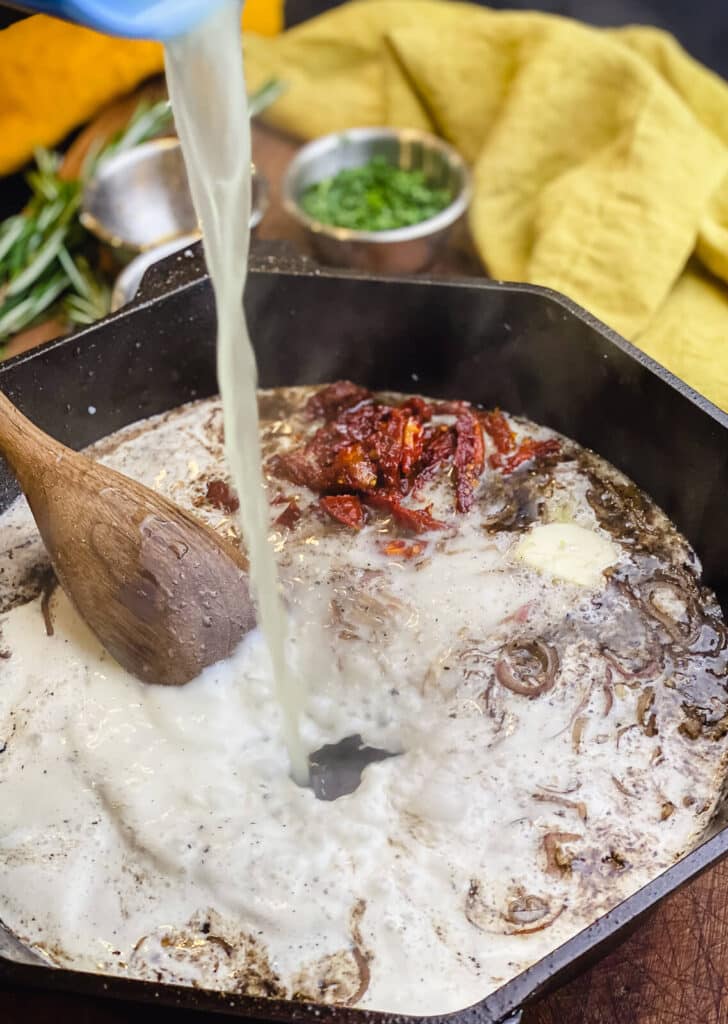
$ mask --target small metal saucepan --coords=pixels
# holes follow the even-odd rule
[[[103,160],[98,172],[84,190],[81,221],[87,229],[112,248],[122,263],[144,252],[183,236],[199,234],[198,221],[194,210],[179,140],[171,137],[155,139]],[[267,204],[267,184],[253,166],[251,227],[255,227],[261,219]]]
[[[191,196],[179,140],[171,137],[153,140],[106,159],[84,192],[81,219],[84,226],[111,249],[118,262],[124,266],[115,283],[112,295],[112,310],[116,310],[133,299],[144,273],[151,265],[200,239],[201,235]],[[251,230],[255,228],[262,218],[268,203],[267,183],[251,164],[252,186]]]

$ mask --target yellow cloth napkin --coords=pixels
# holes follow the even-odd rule
[[[29,160],[35,146],[55,146],[73,129],[94,115],[108,103],[132,90],[145,79],[163,70],[162,48],[158,44],[114,38],[39,14],[17,22],[0,32],[0,176],[16,171]],[[244,29],[270,35],[282,30],[284,0],[247,0],[243,17]]]
[[[636,343],[715,402],[728,410],[728,205],[728,85],[690,58],[669,35],[646,27],[599,31],[567,19],[529,12],[499,12],[447,0],[364,0],[349,3],[270,40],[252,36],[245,43],[249,84],[254,87],[273,73],[289,82],[289,90],[267,114],[270,121],[298,135],[312,136],[357,125],[386,124],[427,128],[452,142],[472,164],[475,189],[470,214],[470,227],[482,260],[493,277],[539,283],[567,294]]]

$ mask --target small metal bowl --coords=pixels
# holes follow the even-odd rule
[[[325,136],[304,146],[289,165],[283,181],[283,201],[287,212],[305,227],[315,252],[323,262],[369,271],[409,273],[424,269],[432,263],[453,225],[467,209],[471,193],[470,176],[464,161],[453,148],[438,138],[421,131],[374,127],[353,129]],[[436,216],[414,225],[392,230],[372,232],[352,230],[322,223],[309,217],[300,205],[300,198],[308,187],[334,175],[343,169],[357,168],[379,154],[401,169],[422,170],[430,184],[451,189],[453,201]]]
[[[200,237],[199,227],[192,201],[179,140],[171,137],[156,139],[104,159],[95,177],[85,187],[80,220],[87,229],[112,248],[120,262],[126,262],[133,257],[177,238],[193,235]],[[251,229],[259,224],[267,205],[267,184],[253,167]]]

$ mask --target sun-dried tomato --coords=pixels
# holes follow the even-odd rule
[[[422,423],[426,423],[432,418],[433,410],[432,405],[421,398],[417,396],[412,396],[404,401],[400,407],[404,411],[419,418]]]
[[[423,439],[423,449],[413,484],[415,488],[433,477],[441,464],[449,462],[454,456],[456,445],[456,435],[453,427],[443,424],[425,427]]]
[[[398,539],[383,543],[382,547],[383,553],[389,557],[401,557],[409,560],[422,554],[426,549],[426,544],[422,542],[413,542],[409,543],[402,539]]]
[[[515,435],[503,413],[498,409],[481,414],[482,425],[492,440],[498,453],[503,454],[513,451],[517,445]]]
[[[366,441],[379,428],[382,417],[387,412],[387,407],[371,401],[365,401],[353,408],[345,410],[325,428],[334,443],[337,437],[344,441]]]
[[[351,387],[332,385],[325,389],[319,404],[310,399],[308,409],[318,414],[331,414],[339,402],[356,397],[363,398],[356,406],[343,409],[318,430],[303,447],[275,457],[268,462],[268,469],[275,475],[324,493],[345,490],[368,492],[379,486],[384,490],[405,493],[409,488],[409,480],[422,453],[423,427],[418,414],[431,415],[429,406],[422,399],[412,399],[400,409],[371,401],[366,391],[354,393]]]
[[[408,489],[410,479],[422,455],[424,440],[424,428],[422,422],[414,415],[409,415],[405,422],[403,432],[401,461],[400,466],[401,472]]]
[[[220,479],[214,479],[207,482],[206,493],[206,500],[215,507],[229,513],[236,512],[239,508],[239,498],[235,492],[228,483]]]
[[[403,441],[406,418],[403,412],[398,409],[392,409],[381,417],[379,428],[369,439],[373,454],[378,464],[381,484],[386,490],[400,490],[400,471],[403,453]]]
[[[447,400],[434,403],[434,412],[439,415],[450,415],[457,416],[465,410],[469,410],[472,408],[471,403],[461,400]]]
[[[476,487],[483,471],[485,451],[482,428],[476,415],[469,409],[463,409],[457,416],[455,427],[456,437],[456,446],[454,455],[456,496],[456,505],[458,512],[467,513],[473,505]]]
[[[365,512],[358,497],[347,495],[335,495],[320,498],[319,504],[324,511],[335,520],[348,527],[357,530],[361,529],[365,521]]]
[[[302,516],[302,513],[295,499],[291,499],[286,507],[275,520],[276,525],[289,529],[293,529]]]
[[[368,390],[357,385],[350,381],[344,380],[330,384],[311,396],[306,404],[306,412],[313,418],[335,419],[342,411],[355,405],[371,397]]]
[[[436,407],[417,397],[405,399],[398,407],[374,401],[369,393],[348,382],[340,382],[323,389],[310,399],[307,407],[310,414],[325,417],[326,421],[303,446],[270,459],[267,469],[275,475],[307,487],[324,496],[357,496],[370,505],[388,511],[400,526],[414,532],[443,528],[444,524],[435,519],[428,509],[410,509],[401,505],[401,497],[433,475],[441,465],[455,470],[456,506],[460,512],[467,511],[473,504],[475,488],[483,469],[484,451],[483,433],[477,416],[466,402],[439,403]],[[456,425],[425,425],[434,411],[456,415]]]
[[[528,461],[558,454],[560,450],[560,442],[554,438],[544,441],[537,441],[531,438],[527,438],[521,443],[513,454],[505,456],[497,455],[492,455],[489,460],[491,466],[500,470],[505,475],[512,473],[517,467]]]
[[[528,619],[531,609],[531,603],[528,602],[522,605],[509,615],[505,617],[504,622],[510,622],[525,623]]]
[[[446,528],[446,524],[435,519],[430,513],[431,505],[424,509],[413,509],[403,506],[398,496],[376,493],[365,496],[365,501],[370,506],[390,513],[397,524],[414,533],[419,533]]]
[[[334,465],[335,453],[318,442],[315,437],[301,448],[275,456],[268,460],[266,468],[269,472],[278,477],[319,492],[330,490],[335,486],[336,471]]]
[[[376,468],[368,467],[369,472],[362,474],[352,466],[355,461],[361,463],[364,456],[357,451],[338,458],[339,454],[357,441],[363,441],[368,437],[377,421],[377,413],[369,403],[356,410],[345,410],[339,418],[323,426],[301,447],[274,457],[267,462],[267,469],[274,475],[319,492],[337,491],[343,487],[355,487],[349,478],[354,474],[358,483],[367,480],[366,487],[372,486],[371,478],[376,475]]]
[[[337,489],[369,492],[376,488],[378,482],[377,469],[365,451],[361,443],[355,442],[338,451],[334,460],[335,482]]]

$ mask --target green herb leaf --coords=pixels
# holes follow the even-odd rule
[[[248,109],[250,118],[257,116],[277,99],[286,91],[287,85],[274,77],[267,81],[258,89],[249,95],[248,100]]]
[[[422,170],[404,170],[392,164],[384,156],[375,156],[362,166],[343,170],[333,177],[321,181],[307,188],[300,200],[301,207],[311,218],[320,222],[354,230],[371,232],[391,230],[420,223],[435,216],[453,200],[451,189],[429,184]]]
[[[38,250],[32,263],[10,281],[5,294],[7,298],[23,293],[30,285],[34,284],[44,271],[58,255],[68,230],[66,225],[61,225],[46,240]]]
[[[0,308],[0,338],[5,338],[31,325],[45,312],[68,286],[68,279],[64,272],[60,271],[42,282],[34,289],[22,297],[19,301],[4,303]]]

